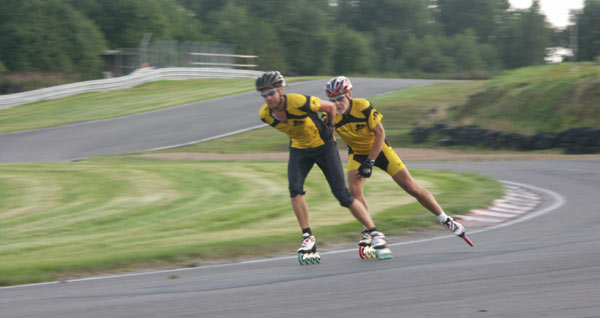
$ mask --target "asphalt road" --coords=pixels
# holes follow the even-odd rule
[[[141,151],[183,144],[208,139],[238,131],[248,130],[264,124],[258,119],[258,110],[264,102],[258,93],[252,92],[233,96],[205,101],[162,110],[118,118],[80,123],[46,129],[0,134],[0,162],[32,162],[69,161],[99,155]],[[354,96],[361,97],[369,97],[408,87],[431,84],[438,81],[425,80],[379,79],[353,78]],[[325,80],[291,83],[285,92],[308,94],[323,98]]]
[[[476,245],[472,248],[442,229],[409,237],[395,238],[392,247],[394,258],[386,261],[372,261],[360,260],[355,249],[323,251],[323,261],[320,265],[300,266],[291,251],[288,256],[270,259],[151,273],[135,273],[125,276],[101,277],[56,283],[0,288],[0,317],[63,317],[161,317],[386,317],[600,317],[600,212],[597,199],[600,186],[600,159],[584,160],[567,160],[419,163],[411,163],[408,168],[420,168],[475,172],[503,180],[520,183],[539,194],[544,200],[539,208],[508,226],[500,226],[469,234]],[[247,100],[255,116],[257,97],[247,93],[239,101]],[[87,154],[72,151],[75,156]]]

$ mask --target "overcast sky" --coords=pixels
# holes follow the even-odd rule
[[[555,26],[560,27],[564,27],[569,24],[569,11],[572,9],[582,9],[584,0],[540,0],[541,9],[546,16],[548,21]],[[527,8],[531,6],[532,0],[509,0],[512,7],[521,9],[522,8]]]

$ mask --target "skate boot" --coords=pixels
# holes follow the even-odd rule
[[[368,231],[364,230],[363,232],[362,230],[362,238],[359,242],[358,245],[361,246],[371,246],[372,244],[372,239],[371,235]]]
[[[316,250],[316,238],[312,235],[305,233],[303,236],[302,243],[301,247],[297,250],[298,256],[298,260],[301,265],[306,265],[320,263],[321,259],[320,255]]]
[[[385,236],[380,231],[374,231],[369,233],[364,233],[363,238],[359,244],[359,256],[363,259],[388,259],[392,258],[391,250],[387,246],[387,242]],[[360,245],[362,242],[371,244]]]
[[[457,222],[454,218],[450,217],[447,217],[446,221],[442,223],[442,227],[443,226],[465,241],[465,242],[471,246],[473,246],[473,244],[471,240],[466,236],[466,231],[464,227],[464,226]]]

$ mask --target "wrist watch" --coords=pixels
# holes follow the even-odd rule
[[[368,159],[366,160],[367,162],[370,166],[374,166],[375,162],[374,160]]]

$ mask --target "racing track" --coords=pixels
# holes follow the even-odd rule
[[[0,288],[0,317],[7,317],[255,317],[580,317],[598,317],[600,313],[600,219],[597,199],[600,187],[600,159],[573,160],[418,163],[408,163],[411,168],[440,169],[481,173],[499,179],[526,185],[544,199],[540,208],[519,222],[470,234],[476,246],[472,248],[442,230],[419,234],[417,239],[409,237],[395,239],[394,259],[385,261],[365,261],[358,258],[355,249],[326,252],[321,265],[299,266],[293,252],[287,257],[151,273],[143,273],[56,283]],[[256,116],[256,98],[248,93],[232,99],[252,105],[249,117]],[[75,147],[64,152],[64,159],[87,156],[90,151],[84,147],[79,153]],[[30,159],[50,160],[42,154],[35,158],[36,152],[29,152]],[[53,129],[36,132],[37,137],[52,133]],[[229,127],[231,132],[243,127]]]
[[[81,123],[46,129],[0,134],[0,162],[22,162],[67,161],[106,154],[141,151],[183,144],[254,128],[263,124],[258,118],[258,111],[264,100],[255,92],[243,94],[195,103],[131,116]],[[357,78],[352,80],[356,87],[355,96],[372,96],[413,86],[430,84],[438,81],[389,79],[385,80]],[[290,84],[286,91],[324,97],[324,80],[294,83]]]

